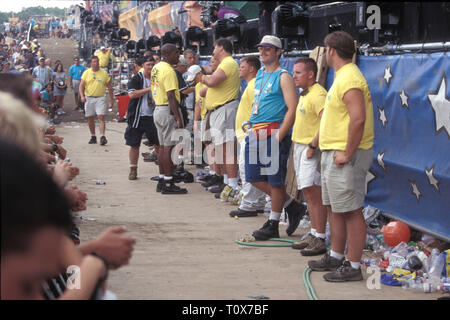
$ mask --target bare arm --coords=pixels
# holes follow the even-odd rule
[[[318,147],[319,135],[319,131],[318,131],[315,137],[311,140],[310,144],[314,147],[316,148]],[[317,149],[313,149],[309,147],[308,147],[306,155],[308,159],[311,158],[314,154],[316,150]],[[323,108],[319,113],[318,117],[321,119],[323,112]]]
[[[226,76],[225,72],[221,69],[217,69],[213,74],[209,76],[205,75],[202,76],[202,83],[208,86],[209,87],[215,87],[225,80],[226,80]]]
[[[114,94],[113,89],[111,83],[111,79],[107,84],[108,89],[110,98],[110,102],[111,108],[114,104]]]
[[[79,95],[81,99],[85,99],[84,93],[85,85],[85,81],[83,80],[81,80],[79,87]],[[85,102],[84,100],[83,102]]]
[[[205,98],[206,96],[206,92],[207,94],[208,87],[203,87],[205,88],[200,89],[200,93],[199,93],[201,97]]]
[[[139,98],[145,95],[146,94],[151,93],[151,87],[150,87],[139,90],[135,90],[128,94],[130,98],[130,99],[134,99]]]
[[[282,90],[284,100],[288,109],[284,119],[282,125],[279,130],[278,135],[278,140],[282,141],[293,125],[295,120],[295,114],[298,102],[297,92],[293,78],[288,73],[284,72],[281,76],[280,82],[280,86]]]

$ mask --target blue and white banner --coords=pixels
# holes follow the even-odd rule
[[[371,205],[416,227],[434,234],[450,241],[450,57],[445,53],[433,53],[431,54],[408,54],[372,57],[360,55],[358,66],[367,79],[373,100],[375,137],[374,144],[374,161],[367,178],[367,190],[366,203]],[[328,78],[330,87],[332,79]]]

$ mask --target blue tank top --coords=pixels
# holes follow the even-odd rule
[[[281,74],[288,71],[284,69],[278,70],[272,73],[265,73],[262,67],[257,73],[255,81],[255,96],[250,119],[250,122],[254,124],[264,122],[282,122],[288,109],[285,103],[282,91],[280,85]],[[257,113],[255,115],[255,109],[257,109]]]

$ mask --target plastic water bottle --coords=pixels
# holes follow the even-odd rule
[[[418,278],[414,279],[411,279],[403,283],[402,286],[403,289],[412,291],[429,293],[436,292],[437,289],[438,291],[439,285],[436,285],[433,281],[429,281],[429,280],[425,281],[424,282],[422,278]]]
[[[439,279],[440,279],[442,271],[444,267],[445,263],[444,258],[442,254],[440,254],[439,250],[435,248],[436,249],[433,249],[431,254],[430,257],[430,265],[429,274],[430,278]]]
[[[438,288],[442,293],[450,293],[450,283],[441,283]]]
[[[407,247],[408,247],[407,243],[406,243],[402,241],[398,245],[393,248],[392,253],[397,253],[404,257],[406,257],[408,254],[409,253]]]
[[[106,185],[106,182],[102,180],[93,180],[93,182],[97,185]]]

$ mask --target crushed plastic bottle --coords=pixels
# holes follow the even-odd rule
[[[393,248],[391,252],[394,253],[396,253],[402,256],[402,257],[406,257],[407,256],[409,252],[407,248],[408,247],[407,243],[406,243],[402,241],[398,245]]]
[[[417,279],[410,279],[412,280],[405,281],[402,285],[403,289],[412,291],[430,293],[435,292],[439,289],[440,285],[435,283],[432,281],[426,281],[422,282],[420,279],[416,280]]]
[[[439,279],[441,278],[441,274],[445,264],[445,260],[443,254],[440,254],[439,250],[435,248],[434,248],[429,258],[430,260],[429,271],[428,273],[430,278],[435,279]]]
[[[106,182],[102,180],[91,180],[97,185],[106,185]]]

